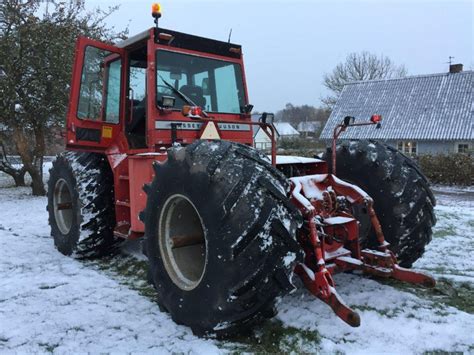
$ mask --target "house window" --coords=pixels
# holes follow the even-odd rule
[[[399,141],[398,144],[398,150],[406,154],[411,155],[416,155],[417,153],[417,142],[413,141]]]
[[[458,143],[456,149],[457,147],[457,153],[469,153],[469,144],[467,143]]]

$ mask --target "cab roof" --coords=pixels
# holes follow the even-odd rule
[[[151,28],[116,44],[117,47],[122,48],[131,48],[140,43],[149,39],[154,30],[155,38],[162,44],[175,48],[180,48],[214,54],[232,58],[240,59],[242,55],[241,45],[230,43],[188,34],[163,28]],[[168,40],[159,40],[160,34],[168,38],[171,34],[171,39]]]

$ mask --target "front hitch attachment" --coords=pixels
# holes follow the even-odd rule
[[[326,267],[323,255],[323,251],[316,227],[315,218],[315,209],[308,212],[307,220],[309,231],[308,241],[311,246],[306,255],[306,260],[310,265],[314,265],[315,272],[305,264],[298,264],[295,268],[295,272],[302,280],[306,288],[315,296],[330,306],[337,316],[351,326],[356,327],[360,326],[360,318],[359,314],[346,305],[335,289],[335,284],[331,274]]]
[[[311,293],[322,301],[329,305],[336,315],[342,320],[352,327],[359,327],[361,321],[358,313],[346,305],[335,289],[333,280],[330,272],[325,268],[315,273],[303,264],[298,264],[295,269],[295,273],[300,277],[305,286]]]
[[[359,260],[348,257],[343,257],[335,259],[335,262],[338,267],[344,270],[361,270],[365,274],[377,277],[392,278],[402,281],[414,284],[419,284],[425,287],[430,288],[435,287],[436,283],[435,279],[431,276],[418,271],[409,270],[398,265],[395,257],[392,252],[388,250],[383,252],[367,249],[361,251],[362,264]]]
[[[390,244],[385,240],[380,223],[373,208],[373,200],[361,189],[345,182],[330,174],[317,174],[291,178],[293,202],[299,207],[306,219],[306,228],[302,229],[298,239],[305,252],[305,261],[295,266],[295,272],[301,279],[307,289],[315,296],[330,306],[339,318],[351,326],[358,327],[361,321],[358,313],[345,304],[336,291],[332,275],[336,273],[358,270],[365,274],[378,277],[391,278],[428,287],[434,287],[436,282],[433,277],[418,271],[413,271],[399,266],[395,256],[389,249]],[[360,249],[359,236],[359,224],[345,205],[338,203],[338,196],[342,196],[352,204],[364,204],[367,208],[370,219],[378,244],[378,250]]]

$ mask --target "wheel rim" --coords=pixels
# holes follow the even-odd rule
[[[161,256],[165,267],[172,281],[180,288],[184,290],[191,290],[198,286],[204,275],[207,262],[207,244],[205,234],[205,230],[201,217],[193,203],[187,197],[177,194],[168,198],[159,217],[158,242]]]
[[[68,234],[71,229],[73,220],[72,200],[72,196],[71,192],[67,183],[64,179],[59,179],[55,185],[53,198],[54,214],[56,223],[61,233],[64,235]]]

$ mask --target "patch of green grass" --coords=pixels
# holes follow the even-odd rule
[[[474,288],[470,283],[462,282],[456,282],[443,278],[437,280],[436,288],[425,288],[391,279],[379,280],[380,283],[386,284],[401,290],[410,292],[422,298],[428,299],[434,302],[434,307],[437,304],[441,304],[454,307],[462,311],[474,314]]]
[[[291,327],[284,326],[281,321],[274,319],[265,322],[250,334],[237,336],[231,338],[232,344],[222,343],[223,348],[230,350],[233,354],[256,353],[314,353],[320,351],[319,345],[321,341],[320,335],[315,331],[304,330]],[[228,348],[230,344],[233,348]]]
[[[423,270],[428,272],[432,274],[439,274],[439,275],[443,274],[447,274],[454,270],[450,269],[449,269],[443,265],[436,265],[438,266],[431,267],[427,267],[423,269]],[[417,287],[416,285],[414,286],[410,286],[413,287]],[[409,285],[408,283],[407,285]]]
[[[457,213],[444,211],[436,211],[437,218],[440,219],[450,219],[455,220],[459,219],[459,215]]]
[[[43,285],[39,286],[39,289],[45,290],[50,289],[54,289],[60,286],[67,285],[67,283],[59,283],[61,284],[49,285]]]
[[[474,289],[472,285],[468,283],[453,283],[450,281],[445,279],[441,279],[438,283],[443,290],[450,290],[445,295],[446,304],[454,307],[464,311],[470,313],[474,314]]]
[[[55,349],[60,345],[58,344],[40,343],[38,345],[43,348],[44,348],[46,352],[53,353]]]
[[[433,233],[433,237],[438,238],[442,238],[455,235],[456,233],[454,226],[451,226],[451,225],[447,227],[442,229],[437,230]]]
[[[99,268],[112,274],[121,284],[139,292],[141,295],[146,297],[157,304],[156,292],[154,288],[148,281],[148,262],[145,260],[139,260],[133,256],[120,254],[115,256],[100,259],[92,261],[85,261]]]
[[[389,309],[391,308],[378,309],[370,306],[364,305],[359,305],[351,307],[353,308],[362,311],[370,311],[375,312],[379,314],[388,318],[394,318],[399,314],[403,311],[402,310],[397,308]]]
[[[81,327],[77,326],[70,328],[66,331],[68,332],[71,331],[78,332],[82,332],[86,331]]]

